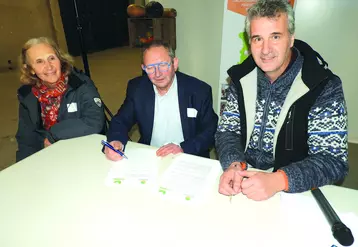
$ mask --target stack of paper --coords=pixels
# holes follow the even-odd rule
[[[128,159],[123,159],[117,162],[113,162],[113,164],[109,172],[105,182],[109,186],[117,184],[144,184],[156,182],[158,171],[158,166],[159,158],[157,158],[155,150],[148,149],[144,148],[136,148],[138,149],[131,150],[131,152],[126,153]]]
[[[208,192],[212,190],[212,188],[216,183],[216,179],[218,176],[221,168],[215,163],[208,159],[206,162],[195,157],[181,156],[177,156],[169,167],[164,173],[160,180],[159,186],[159,191],[161,195],[177,199],[181,201],[202,202],[206,197]]]

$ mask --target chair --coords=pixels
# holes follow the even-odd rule
[[[103,131],[100,133],[106,135],[107,131],[108,131],[110,122],[113,117],[113,115],[109,108],[106,105],[102,98],[102,103],[104,108],[105,118],[105,125]],[[79,69],[75,67],[72,68],[78,73],[83,74],[87,76],[88,76],[84,71]],[[98,88],[95,86],[97,90],[98,92]]]

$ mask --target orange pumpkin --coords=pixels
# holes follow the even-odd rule
[[[177,11],[173,8],[164,8],[163,17],[174,18],[177,16]]]
[[[141,17],[145,16],[145,7],[141,5],[136,4],[132,4],[127,7],[127,12],[128,16],[133,17]]]

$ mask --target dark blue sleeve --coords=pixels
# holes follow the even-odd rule
[[[200,109],[197,114],[196,135],[186,140],[180,144],[184,152],[190,154],[199,155],[203,153],[208,152],[210,148],[214,146],[214,137],[217,127],[218,117],[214,111],[213,108],[212,96],[212,92],[211,87],[207,86],[208,89],[202,92],[203,96],[199,102],[196,102],[197,106],[196,109]]]

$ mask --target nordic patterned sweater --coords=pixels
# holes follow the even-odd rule
[[[241,132],[238,93],[235,85],[231,82],[227,95],[227,102],[219,123],[215,139],[220,162],[224,170],[232,163],[236,161],[245,161],[254,168],[265,170],[273,167],[275,160],[275,133],[279,131],[278,122],[281,115],[290,114],[284,111],[286,99],[292,88],[295,80],[300,77],[305,58],[301,54],[297,49],[293,48],[296,56],[284,73],[272,84],[260,68],[254,71],[257,82],[256,93],[256,99],[253,105],[255,110],[252,126],[247,125],[248,138],[246,143],[242,143],[240,136]],[[344,178],[348,174],[347,151],[347,115],[345,101],[341,81],[335,75],[326,85],[309,111],[307,119],[308,123],[307,133],[308,155],[302,160],[288,164],[280,169],[288,176],[288,187],[286,191],[291,193],[302,192],[307,190],[336,182]],[[245,119],[250,112],[246,109]],[[245,101],[245,106],[248,99],[246,96]]]

